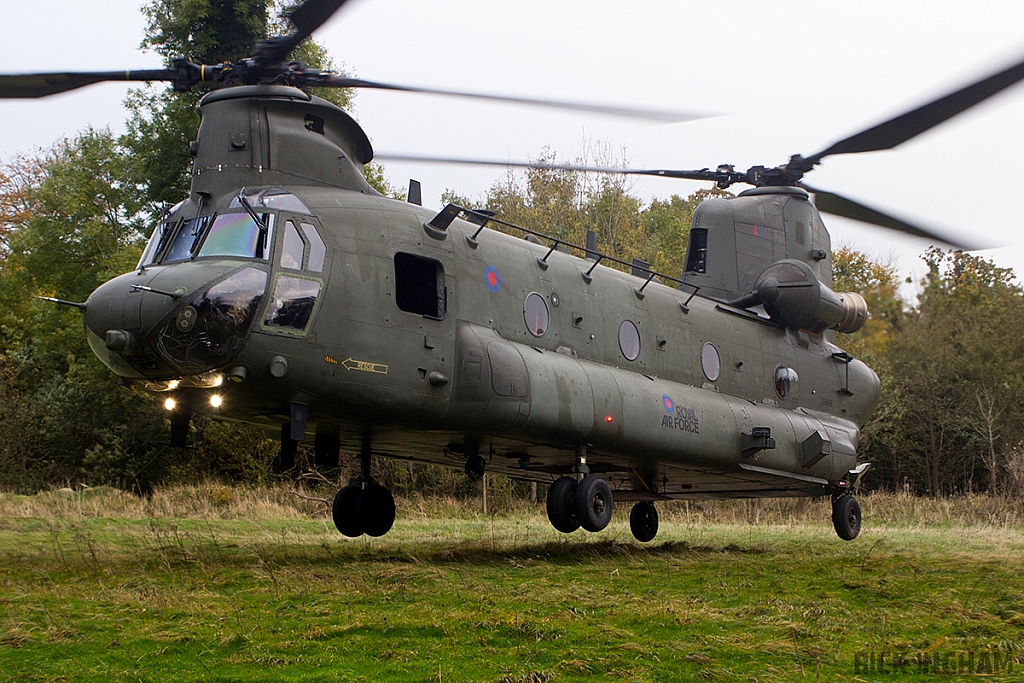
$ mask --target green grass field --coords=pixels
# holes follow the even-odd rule
[[[793,503],[667,506],[658,539],[644,546],[630,538],[624,505],[610,528],[601,534],[559,534],[549,527],[540,508],[520,505],[491,516],[478,515],[467,503],[419,500],[402,504],[394,531],[383,539],[344,540],[310,502],[290,504],[286,494],[202,487],[141,502],[118,492],[53,493],[30,497],[0,495],[0,572],[4,621],[0,628],[0,677],[8,680],[143,681],[574,681],[615,679],[628,681],[733,680],[781,681],[968,680],[1024,680],[1024,525],[996,500],[955,503],[886,498],[864,500],[866,529],[854,543],[837,540],[829,526],[824,502],[801,509]]]

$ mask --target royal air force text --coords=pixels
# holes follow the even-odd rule
[[[675,406],[675,414],[667,414],[663,416],[662,423],[662,427],[672,428],[694,434],[699,434],[699,420],[696,415],[694,410],[680,406]]]

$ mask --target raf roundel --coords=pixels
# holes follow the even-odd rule
[[[674,403],[670,396],[666,394],[662,396],[662,402],[666,412],[670,413],[674,413],[675,409]]]
[[[498,292],[501,284],[501,279],[497,270],[492,266],[486,266],[484,273],[484,278],[487,288],[492,292]]]

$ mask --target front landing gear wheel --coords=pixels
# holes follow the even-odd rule
[[[856,499],[851,495],[846,494],[833,501],[832,521],[837,534],[841,539],[849,541],[855,539],[860,532],[862,519],[861,509]]]
[[[611,489],[604,480],[595,476],[586,476],[577,484],[575,496],[575,507],[576,519],[585,530],[592,532],[597,532],[605,529],[611,520],[613,511],[613,501]]]
[[[654,539],[657,534],[659,523],[658,513],[654,503],[650,501],[642,501],[636,503],[633,507],[630,514],[630,528],[633,535],[640,542],[648,542]]]
[[[577,486],[576,480],[570,477],[561,477],[552,484],[548,493],[546,505],[549,520],[555,529],[564,533],[572,533],[580,527],[575,514],[575,494]]]
[[[332,508],[333,521],[339,532],[348,537],[355,538],[363,535],[363,529],[358,519],[356,504],[363,489],[357,485],[348,485],[339,490],[335,496]]]
[[[389,489],[379,484],[371,484],[361,491],[356,502],[356,516],[364,532],[371,537],[379,537],[384,535],[392,528],[395,518],[395,505],[393,497]]]

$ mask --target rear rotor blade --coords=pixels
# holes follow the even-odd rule
[[[517,97],[393,84],[336,76],[331,76],[316,84],[328,87],[377,89],[395,91],[449,96],[529,105],[642,119],[666,123],[674,123],[714,117],[718,114],[661,110],[610,105],[593,104],[535,98]]]
[[[374,160],[400,162],[453,164],[464,165],[473,165],[582,172],[633,175],[654,176],[684,179],[720,181],[721,172],[707,169],[696,170],[644,169],[633,169],[613,167],[589,166],[555,163],[539,162],[504,161],[479,159],[406,155],[380,153],[375,155]]]
[[[155,70],[97,72],[77,72],[0,75],[0,98],[37,98],[77,89],[85,86],[108,81],[173,81],[178,74],[176,70],[159,69]]]
[[[814,194],[814,203],[819,211],[890,229],[930,240],[959,249],[967,250],[984,248],[980,245],[965,244],[959,240],[953,240],[932,229],[913,224],[837,194],[816,189],[804,184],[799,184],[802,188]]]
[[[821,152],[804,160],[810,165],[804,170],[808,170],[826,156],[837,154],[885,150],[890,149],[928,130],[989,98],[1024,79],[1024,60],[988,77],[892,119],[837,142]]]

